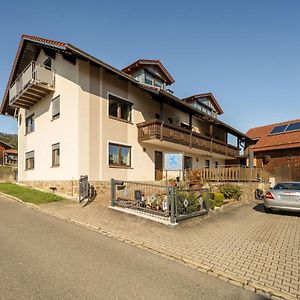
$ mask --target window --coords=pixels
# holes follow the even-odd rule
[[[30,151],[30,152],[25,153],[25,170],[35,169],[34,168],[34,151]]]
[[[160,119],[160,114],[156,113],[155,112],[155,117],[156,119]]]
[[[59,118],[60,114],[60,96],[58,96],[52,100],[52,120]]]
[[[205,160],[205,168],[210,168],[210,160]]]
[[[124,100],[112,95],[109,95],[109,116],[112,117],[129,122],[131,122],[131,118],[132,104]]]
[[[150,74],[146,73],[145,76],[145,83],[151,85],[153,85],[153,76]]]
[[[155,78],[154,81],[154,85],[157,87],[162,88],[162,81],[158,79]]]
[[[109,166],[126,167],[130,167],[131,165],[131,147],[117,144],[109,143]]]
[[[51,65],[52,61],[50,57],[46,59],[44,63],[44,66],[50,68],[51,68]]]
[[[52,167],[55,167],[60,165],[60,143],[57,143],[52,145]]]
[[[219,162],[217,161],[215,161],[215,168],[218,168],[219,166]]]
[[[34,131],[34,115],[30,115],[32,116],[28,116],[26,119],[26,134],[28,134]]]
[[[168,123],[173,124],[173,119],[169,117],[168,117],[167,121],[168,119]]]

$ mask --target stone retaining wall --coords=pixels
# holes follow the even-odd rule
[[[79,186],[79,181],[77,180],[71,180],[67,181],[18,181],[18,183],[34,188],[42,190],[48,192],[52,192],[51,187],[55,187],[56,189],[55,193],[71,198],[75,198],[74,199],[78,198]],[[110,192],[110,182],[106,181],[90,181],[89,183],[94,186],[96,191],[98,195],[101,194],[105,194],[109,192]]]
[[[235,182],[233,183],[225,183],[227,184],[240,187],[242,192],[242,195],[239,200],[247,202],[252,200],[255,199],[255,191],[256,189],[260,189],[264,191],[264,192],[270,188],[270,184],[269,183],[251,182],[250,183],[244,182],[243,183],[239,182]],[[216,182],[212,183],[208,183],[204,186],[214,190],[212,191],[217,191],[221,186],[225,184],[224,182],[220,183],[214,183]]]

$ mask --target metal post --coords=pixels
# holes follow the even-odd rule
[[[209,192],[207,188],[205,191],[205,196],[206,200],[205,198],[207,212],[209,212],[210,209],[209,204],[209,200],[210,196],[209,198]]]
[[[116,192],[115,189],[115,181],[113,177],[111,180],[111,206],[114,207],[115,205]]]
[[[175,222],[175,196],[174,187],[172,186],[170,187],[169,188],[169,193],[171,208],[171,223],[174,224]]]

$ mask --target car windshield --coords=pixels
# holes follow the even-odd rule
[[[290,182],[292,183],[279,183],[273,188],[276,190],[300,190],[300,183]]]

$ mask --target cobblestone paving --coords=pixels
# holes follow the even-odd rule
[[[300,299],[300,215],[280,213],[276,214],[266,214],[262,212],[262,205],[255,202],[225,209],[224,212],[205,217],[183,222],[174,227],[158,224],[148,220],[112,210],[106,207],[106,201],[96,199],[93,203],[83,208],[76,203],[69,201],[58,203],[51,203],[43,205],[43,209],[67,219],[75,220],[92,226],[105,234],[184,262],[195,268],[236,285],[276,298],[295,299]]]

